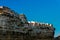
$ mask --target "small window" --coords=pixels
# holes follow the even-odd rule
[[[50,29],[48,27],[45,28]]]
[[[1,25],[0,28],[2,28]]]

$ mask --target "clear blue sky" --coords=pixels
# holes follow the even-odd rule
[[[55,32],[55,36],[56,36],[60,35],[60,0],[0,0],[0,6],[6,6],[14,10],[19,13],[24,13],[27,17],[28,20],[32,20],[40,22],[45,22],[53,24],[56,29]]]

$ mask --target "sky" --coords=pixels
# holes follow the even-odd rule
[[[6,6],[10,8],[20,14],[23,13],[24,13],[29,21],[34,20],[32,21],[42,22],[49,23],[53,24],[53,25],[55,29],[55,37],[59,35],[60,35],[60,0],[0,0],[0,6]]]

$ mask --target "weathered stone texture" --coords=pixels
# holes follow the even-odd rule
[[[14,11],[7,7],[2,6],[1,8],[0,6],[0,40],[54,40],[54,32],[55,30],[52,24],[44,23],[30,22],[28,22],[26,16],[24,14],[20,14],[20,15]]]

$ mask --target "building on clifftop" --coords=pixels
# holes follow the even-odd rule
[[[4,6],[0,6],[0,40],[54,40],[54,35],[55,29],[52,24],[44,23],[42,23],[31,21],[28,22],[28,21],[25,15],[23,14],[19,14],[9,8]]]

